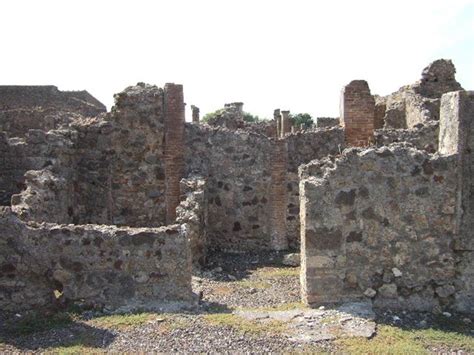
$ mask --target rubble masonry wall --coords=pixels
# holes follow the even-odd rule
[[[428,310],[454,303],[453,295],[459,290],[455,282],[457,256],[452,246],[456,229],[457,202],[456,197],[457,179],[455,158],[431,155],[408,146],[395,144],[388,147],[364,150],[350,149],[333,161],[326,159],[315,161],[301,168],[300,192],[301,196],[302,280],[303,300],[309,304],[348,301],[364,298],[373,299],[375,306],[383,308]]]
[[[375,306],[385,308],[431,311],[443,308],[452,308],[464,312],[472,312],[474,306],[473,240],[472,236],[473,210],[472,201],[473,133],[471,122],[474,116],[474,93],[459,91],[443,95],[441,102],[439,153],[433,155],[405,143],[363,150],[349,149],[339,158],[315,161],[300,168],[301,184],[302,288],[304,301],[311,304],[368,298],[373,300]]]
[[[48,308],[59,303],[78,302],[88,306],[99,307],[103,306],[113,309],[122,307],[137,308],[151,308],[161,302],[188,302],[192,300],[191,283],[191,258],[187,235],[179,225],[175,225],[157,228],[131,228],[110,226],[84,225],[63,225],[47,224],[27,225],[12,214],[8,207],[0,207],[0,214],[0,307],[5,310],[15,311],[30,309]]]

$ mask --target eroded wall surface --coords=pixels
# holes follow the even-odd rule
[[[461,85],[456,81],[455,76],[456,70],[453,64],[450,60],[440,59],[429,64],[421,73],[421,79],[413,84],[401,87],[398,91],[384,97],[379,97],[377,104],[380,110],[377,114],[379,120],[382,120],[385,128],[403,129],[410,128],[425,124],[432,121],[437,122],[440,116],[440,99],[443,94],[452,91],[462,90]],[[385,105],[385,114],[382,110]]]
[[[247,250],[278,249],[285,248],[285,244],[293,248],[299,247],[299,197],[297,169],[300,164],[332,154],[337,154],[344,146],[344,137],[342,128],[319,129],[288,135],[282,139],[278,140],[247,130],[232,130],[201,125],[186,124],[186,175],[192,173],[207,177],[208,181],[209,214],[208,239],[211,248],[217,248],[227,250]]]
[[[29,170],[39,170],[59,164],[70,165],[73,153],[72,148],[72,138],[75,134],[70,131],[55,131],[45,132],[41,130],[29,130],[25,136],[21,138],[8,138],[7,132],[0,132],[0,160],[1,164],[0,175],[0,205],[6,206],[10,205],[12,195],[20,193],[25,187],[25,178],[24,174]]]
[[[457,256],[452,246],[457,229],[457,173],[455,158],[434,156],[405,145],[395,144],[388,147],[364,150],[350,149],[334,160],[326,159],[313,162],[301,168],[301,180],[302,256],[303,260],[302,271],[303,299],[308,303],[338,302],[366,298],[373,299],[375,305],[382,308],[432,310],[440,306],[453,303],[453,296],[459,289],[455,282]]]
[[[208,192],[206,179],[199,176],[190,176],[181,180],[181,201],[176,211],[177,216],[176,223],[181,224],[187,233],[190,243],[190,247],[194,269],[198,269],[205,265],[207,256],[208,246],[208,239],[207,235],[208,225]]]
[[[344,130],[340,127],[334,127],[336,128],[311,130],[287,136],[288,146],[287,197],[288,196],[286,223],[287,233],[290,247],[295,248],[300,248],[300,197],[298,168],[301,164],[305,164],[315,159],[321,159],[329,155],[338,155],[345,149]]]
[[[174,227],[153,228],[176,222],[180,224],[177,234],[188,239],[189,244],[170,247],[182,264],[186,253],[188,263],[198,267],[205,263],[208,248],[236,251],[297,249],[302,236],[302,284],[307,303],[332,302],[368,298],[380,307],[430,310],[449,305],[463,311],[473,309],[474,277],[472,230],[472,145],[470,122],[473,118],[473,93],[458,92],[440,96],[447,90],[461,87],[454,79],[454,67],[447,61],[437,61],[425,69],[421,81],[387,97],[372,97],[365,81],[353,81],[343,92],[341,121],[346,127],[319,128],[289,133],[277,139],[278,120],[253,124],[243,121],[242,103],[228,104],[212,124],[185,124],[183,89],[181,85],[167,84],[164,89],[140,83],[116,95],[116,104],[111,112],[87,119],[81,107],[74,114],[74,104],[98,106],[87,95],[61,93],[60,104],[55,105],[56,87],[42,88],[51,94],[20,98],[16,107],[3,104],[0,114],[0,128],[9,131],[0,135],[0,205],[11,205],[16,217],[1,209],[7,248],[0,256],[0,274],[5,300],[32,295],[35,291],[22,280],[34,280],[30,268],[21,264],[19,254],[33,260],[44,275],[37,279],[39,304],[26,304],[33,307],[83,298],[98,304],[109,302],[114,307],[127,300],[150,300],[168,297],[162,289],[150,291],[162,281],[136,272],[151,270],[152,261],[161,268],[158,254],[149,256],[144,247],[155,250],[169,242],[149,242],[165,233],[174,236]],[[89,264],[76,270],[49,254],[85,256]],[[175,276],[184,287],[185,268],[182,273],[163,275],[164,288]],[[117,286],[121,281],[137,290],[137,294],[124,294]],[[131,255],[127,269],[121,269],[120,249]],[[379,148],[343,150],[348,146],[366,146],[374,138]],[[55,301],[51,294],[52,285],[66,296]],[[86,235],[105,242],[99,246],[84,239]],[[24,221],[58,223],[24,225],[17,217]],[[19,232],[18,246],[13,245],[10,236]],[[141,229],[108,227],[103,225],[146,227]],[[94,293],[88,293],[88,282],[96,286]],[[65,240],[73,246],[57,250]],[[101,289],[94,277],[106,280]],[[124,242],[121,237],[132,241],[129,248]],[[105,295],[115,293],[109,301]],[[117,274],[106,273],[106,267]],[[178,299],[174,292],[169,298]]]
[[[191,257],[187,235],[178,224],[159,228],[121,228],[113,226],[81,225],[61,225],[47,224],[27,225],[21,221],[6,207],[1,207],[0,212],[0,301],[0,308],[13,311],[49,307],[57,303],[78,302],[89,306],[114,308],[125,307],[152,307],[162,302],[188,302],[192,300],[191,283]]]
[[[458,204],[461,210],[458,216],[458,232],[454,241],[454,248],[458,255],[459,260],[456,283],[460,291],[455,294],[456,308],[461,311],[470,312],[474,309],[474,237],[473,233],[474,221],[474,146],[474,91],[458,91],[445,94],[441,99],[441,112],[439,150],[441,154],[446,155],[455,154],[459,165],[458,184]]]
[[[45,131],[53,129],[66,128],[74,121],[82,117],[95,116],[106,112],[106,107],[86,91],[60,91],[56,86],[0,86],[0,131],[7,131],[11,137],[20,137],[25,135],[29,129],[40,129]]]
[[[19,193],[24,184],[23,174],[28,170],[37,170],[48,168],[57,181],[65,180],[61,187],[70,202],[62,214],[53,213],[54,208],[50,209],[50,216],[41,212],[48,212],[48,199],[44,206],[31,204],[39,195],[46,196],[52,192],[47,190],[55,184],[41,184],[42,179],[30,180],[36,188],[35,197],[27,190],[22,192],[23,197],[15,199],[14,203],[24,209],[31,207],[29,215],[33,220],[50,222],[83,224],[87,223],[153,227],[166,224],[167,198],[171,209],[175,209],[180,199],[179,182],[182,177],[182,168],[172,170],[174,166],[182,165],[183,147],[173,145],[169,133],[167,142],[165,138],[167,133],[182,130],[185,121],[171,115],[167,124],[164,108],[167,98],[174,101],[174,108],[184,106],[182,93],[175,99],[172,92],[165,99],[163,90],[151,85],[140,84],[130,87],[116,95],[116,103],[111,113],[96,118],[82,119],[73,123],[70,130],[44,132],[30,130],[25,140],[11,139],[2,145],[12,169],[2,171],[2,184],[6,203],[12,194]],[[58,205],[64,206],[65,199],[58,199]],[[19,161],[14,155],[22,157]],[[59,184],[54,190],[60,189]]]
[[[472,157],[473,146],[474,92],[458,91],[442,95],[438,153],[431,154],[408,143],[394,144],[382,148],[361,150],[351,149],[338,158],[315,161],[300,168],[302,258],[302,287],[304,300],[311,304],[352,300],[364,298],[372,299],[376,307],[430,311],[445,308],[452,308],[464,312],[472,312],[474,305],[473,239],[472,230],[474,208],[472,171],[474,161]]]
[[[244,250],[267,249],[271,246],[270,229],[271,158],[272,154],[272,142],[268,137],[250,132],[243,131],[239,133],[223,128],[216,128],[204,125],[200,126],[186,124],[186,175],[193,173],[208,177],[208,215],[209,221],[208,238],[210,247],[228,250]]]
[[[375,144],[380,147],[388,145],[392,143],[406,142],[412,144],[419,149],[429,151],[427,152],[433,153],[438,150],[439,124],[440,123],[432,121],[433,122],[427,122],[423,125],[417,127],[406,129],[381,129],[375,130],[374,134]]]

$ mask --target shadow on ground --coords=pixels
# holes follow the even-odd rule
[[[23,351],[32,350],[36,350],[40,348],[81,346],[89,348],[104,348],[110,344],[115,338],[115,334],[109,330],[88,325],[80,321],[78,314],[62,312],[52,313],[47,314],[36,312],[21,315],[15,314],[2,315],[0,322],[0,342],[11,345]]]
[[[201,307],[184,310],[164,311],[159,313],[138,311],[129,313],[117,314],[107,314],[100,311],[81,311],[77,309],[70,311],[60,310],[44,312],[33,311],[20,314],[0,312],[0,353],[12,351],[34,351],[48,349],[54,352],[68,351],[77,349],[77,352],[81,352],[85,349],[92,351],[104,350],[115,340],[118,335],[128,327],[135,327],[142,326],[157,319],[171,317],[185,314],[189,315],[231,313],[233,311],[225,305],[214,302],[208,302],[205,309]],[[10,350],[8,345],[15,348]]]
[[[252,272],[265,267],[269,267],[279,269],[287,269],[292,267],[282,265],[283,256],[289,252],[260,252],[234,253],[214,251],[216,252],[210,252],[206,264],[201,271],[197,272],[197,276],[208,278],[218,281],[228,282],[239,281],[246,279],[252,274]]]

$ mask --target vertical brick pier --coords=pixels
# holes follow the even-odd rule
[[[375,101],[371,93],[367,82],[363,80],[355,80],[344,87],[341,93],[340,114],[340,119],[345,131],[345,136],[346,144],[350,146],[366,146],[372,143],[374,138],[375,116]]]
[[[284,250],[288,249],[288,244],[286,223],[287,205],[287,169],[288,152],[286,139],[276,139],[274,142],[271,165],[271,177],[272,181],[271,188],[271,215],[270,219],[271,227],[271,245],[273,250]]]
[[[165,126],[165,145],[164,149],[165,171],[165,189],[166,211],[166,223],[170,224],[174,222],[176,218],[176,208],[180,201],[180,181],[183,176],[184,164],[184,134],[185,108],[183,90],[183,86],[170,83],[166,83],[164,90]]]

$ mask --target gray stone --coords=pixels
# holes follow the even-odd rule
[[[285,254],[282,261],[283,265],[289,266],[293,266],[295,267],[300,265],[300,254],[298,253]]]
[[[395,298],[398,296],[396,284],[392,284],[394,283],[390,284],[386,284],[380,287],[378,291],[379,291],[380,296],[386,298]]]
[[[437,287],[435,290],[436,294],[443,298],[449,297],[449,296],[453,295],[456,291],[455,287],[452,285],[445,285],[443,286]]]
[[[392,268],[393,275],[397,278],[402,276],[404,274],[397,268]]]
[[[378,292],[371,288],[369,288],[365,290],[364,295],[370,298],[376,297],[375,296],[377,293]]]

